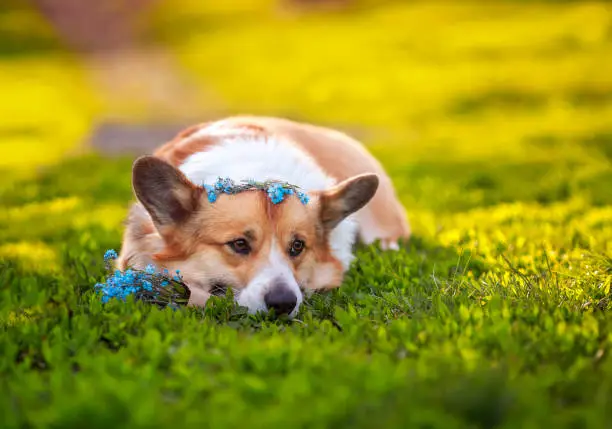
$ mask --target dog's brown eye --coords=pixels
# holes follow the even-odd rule
[[[305,246],[305,245],[304,241],[297,239],[295,239],[292,243],[290,248],[289,250],[289,254],[291,257],[295,257],[299,255],[303,250]]]
[[[234,252],[239,254],[246,255],[250,253],[251,249],[251,248],[247,240],[243,239],[237,239],[226,244],[234,251]]]

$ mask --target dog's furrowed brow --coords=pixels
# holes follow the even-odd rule
[[[250,229],[248,229],[243,232],[244,237],[251,241],[255,239],[256,236],[254,230]]]

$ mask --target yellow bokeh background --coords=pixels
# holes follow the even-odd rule
[[[5,185],[36,175],[40,168],[92,152],[89,142],[97,124],[109,119],[145,127],[168,118],[183,125],[236,113],[275,115],[336,127],[361,139],[389,170],[417,234],[448,246],[477,248],[484,257],[495,260],[500,242],[512,247],[519,258],[531,258],[536,246],[559,252],[572,236],[594,251],[610,253],[612,212],[604,196],[606,187],[612,188],[608,150],[612,142],[612,11],[607,2],[449,1],[356,1],[341,11],[315,7],[300,9],[279,1],[247,0],[208,3],[199,0],[157,1],[139,17],[138,28],[144,44],[120,54],[144,57],[135,77],[124,71],[132,82],[129,91],[111,76],[104,85],[105,62],[70,48],[37,10],[19,3],[0,12],[0,28],[7,37],[37,37],[55,47],[0,56],[0,150]],[[53,249],[35,240],[38,232],[68,225],[79,229],[92,225],[119,232],[126,204],[115,202],[92,203],[71,197],[9,207],[0,217],[0,222],[27,233],[6,236],[0,254],[25,260],[37,254],[48,266],[54,260]],[[552,197],[552,206],[523,197],[530,179],[512,183],[545,163],[553,172],[536,180],[566,181],[570,189],[567,198]],[[454,178],[485,167],[484,185],[468,191]],[[487,180],[495,180],[504,190],[498,205],[488,202]],[[147,54],[166,57],[172,67],[166,69],[147,62]],[[175,90],[165,80],[181,80],[182,88]],[[159,98],[149,96],[147,92],[161,86]],[[428,166],[422,173],[406,174],[422,165]]]

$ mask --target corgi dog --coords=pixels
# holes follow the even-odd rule
[[[383,249],[398,250],[400,241],[410,238],[410,230],[405,210],[398,200],[393,184],[381,165],[360,143],[342,132],[319,126],[280,118],[249,116],[235,116],[190,127],[149,155],[138,158],[133,165],[132,184],[137,201],[131,207],[127,218],[121,251],[117,263],[119,269],[133,268],[144,269],[149,263],[172,272],[179,270],[191,293],[190,304],[203,306],[211,295],[225,294],[226,288],[231,288],[238,304],[248,308],[250,313],[269,310],[292,317],[296,315],[305,296],[315,291],[338,287],[354,259],[353,247],[357,240],[367,244],[378,241]],[[268,192],[255,189],[233,193],[221,193],[212,199],[207,191],[219,178],[228,178],[234,181],[282,182],[298,188],[305,199],[291,193],[275,203]]]

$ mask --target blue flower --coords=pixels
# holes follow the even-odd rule
[[[270,185],[269,184],[267,191],[268,196],[273,204],[277,204],[283,201],[284,197],[285,191],[282,185],[278,183],[274,183]]]
[[[154,291],[154,284],[156,273],[155,265],[149,264],[144,271],[136,271],[132,269],[128,269],[124,271],[116,270],[108,276],[105,282],[96,284],[95,287],[102,294],[101,301],[106,304],[112,299],[126,300],[129,295],[135,295],[145,291],[149,292]]]
[[[223,191],[227,194],[231,194],[233,192],[234,184],[232,180],[228,178],[227,178],[223,180],[222,187]]]
[[[305,205],[310,201],[310,198],[306,193],[302,192],[298,192],[297,195],[301,202]]]
[[[135,274],[134,274],[133,270],[129,269],[123,274],[123,275],[121,279],[124,284],[131,284],[135,282],[136,278]]]
[[[106,251],[104,255],[104,260],[107,264],[110,260],[113,260],[117,258],[118,256],[116,251],[112,249],[110,249]]]
[[[210,203],[214,203],[216,201],[217,197],[217,195],[214,187],[206,184],[203,185],[207,193],[208,200]]]
[[[218,177],[217,182],[216,182],[214,187],[218,190],[222,190],[224,186],[223,179],[220,177]]]

